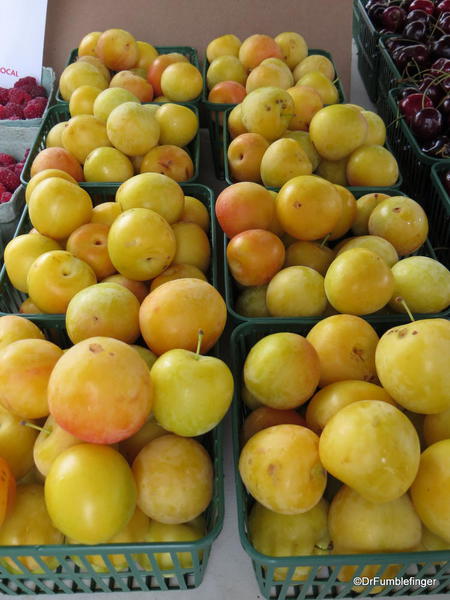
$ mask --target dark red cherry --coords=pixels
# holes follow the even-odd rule
[[[422,141],[432,140],[438,136],[441,132],[443,124],[443,119],[441,113],[436,109],[429,106],[418,111],[413,117],[410,124],[411,129],[418,139]]]
[[[447,34],[442,36],[437,40],[430,44],[430,51],[432,58],[450,58],[450,35]]]
[[[434,11],[434,2],[431,0],[413,0],[410,5],[409,8],[410,11],[415,10],[422,10],[428,13],[428,14],[433,15]]]
[[[444,58],[439,58],[432,63],[430,73],[431,77],[438,77],[446,73],[450,73],[450,59]]]
[[[378,27],[382,27],[382,17],[383,13],[386,8],[386,5],[377,3],[379,4],[375,4],[367,11],[369,17],[374,25]]]
[[[407,87],[402,89],[401,90],[398,94],[398,98],[401,100],[409,96],[409,95],[418,93],[418,89],[414,87],[410,86]]]
[[[406,38],[420,42],[425,40],[427,33],[427,25],[422,21],[413,21],[406,24],[403,30],[403,34]]]
[[[405,19],[405,11],[401,8],[397,6],[389,6],[384,10],[381,18],[383,27],[391,32],[396,32],[400,30],[403,26]]]
[[[425,107],[433,107],[431,100],[423,95],[422,93],[416,93],[410,95],[403,99],[399,103],[399,108],[402,113],[405,117],[406,122],[409,124],[417,113]]]
[[[434,106],[438,106],[437,105],[443,96],[443,91],[439,84],[435,84],[433,78],[426,77],[419,86],[419,91],[424,93],[432,102]]]
[[[437,24],[436,29],[439,34],[450,34],[450,12],[444,12],[440,17],[437,22]]]
[[[450,0],[441,0],[437,5],[434,10],[435,15],[438,16],[446,12],[450,12]]]

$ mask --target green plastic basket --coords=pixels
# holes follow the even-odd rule
[[[68,103],[58,103],[50,108],[41,126],[24,165],[21,175],[21,182],[26,185],[31,180],[31,166],[38,153],[46,147],[45,143],[48,134],[54,125],[70,119],[69,107]],[[198,178],[200,157],[200,135],[198,131],[194,139],[188,145],[185,149],[189,154],[192,160],[194,167],[194,172],[192,177],[184,183],[189,183],[194,181]],[[99,186],[103,187],[108,186],[112,188],[121,182],[80,182],[81,187],[87,190],[96,190]],[[198,106],[185,104],[199,117]],[[147,103],[151,105],[156,103]]]
[[[208,126],[216,176],[220,179],[224,179],[225,175],[224,164],[222,124],[224,112],[233,108],[237,104],[225,103],[213,103],[208,100],[208,92],[206,76],[210,64],[205,55],[203,63],[203,81],[202,104],[206,107],[207,111]],[[319,55],[324,56],[333,62],[333,65],[336,72],[336,66],[330,53],[324,50],[318,49],[309,49],[308,55]],[[345,102],[345,94],[340,79],[336,73],[337,80],[336,85],[338,90],[340,103]]]
[[[367,53],[364,47],[358,39],[355,39],[357,50],[357,62],[358,70],[370,100],[374,103],[377,101],[378,95],[378,83],[377,70],[372,67]]]
[[[160,54],[179,53],[187,57],[190,63],[200,70],[197,50],[195,48],[188,46],[155,46],[156,51]],[[77,61],[78,53],[78,48],[74,48],[70,53],[65,66]],[[196,98],[188,102],[178,102],[178,104],[188,105],[188,106],[193,104],[198,105],[201,98],[201,93]],[[56,94],[56,101],[62,103],[66,102],[62,97],[58,86]],[[115,74],[115,71],[111,72]]]
[[[353,5],[353,38],[357,47],[358,59],[358,70],[367,92],[371,101],[375,103],[378,96],[378,83],[379,55],[378,42],[380,35],[370,19],[365,9],[367,0],[354,0]]]
[[[443,594],[450,591],[450,551],[369,554],[273,557],[262,554],[253,548],[248,535],[248,514],[253,502],[251,496],[247,493],[240,477],[238,468],[240,449],[239,434],[243,421],[249,412],[240,398],[243,365],[250,348],[260,339],[269,334],[286,331],[306,335],[311,327],[307,325],[273,321],[269,324],[259,324],[248,323],[242,324],[233,331],[230,347],[235,378],[235,391],[232,416],[232,431],[239,532],[241,544],[252,561],[254,572],[262,595],[267,599],[290,600],[360,597],[374,597],[369,586],[361,593],[352,592],[352,582],[340,582],[337,577],[342,566],[356,566],[355,576],[362,576],[363,568],[372,564],[376,570],[375,576],[381,576],[388,565],[399,565],[398,577],[432,578],[438,580],[435,588],[419,589],[387,587],[375,596],[380,597],[406,595],[410,596],[426,594]],[[305,581],[298,581],[293,579],[295,568],[301,566],[312,568]],[[275,569],[287,568],[286,579],[282,581],[275,581]],[[389,327],[380,325],[375,327],[380,335]]]
[[[397,88],[389,91],[388,95],[389,113],[389,117],[388,122],[392,124],[387,128],[389,138],[389,142],[398,161],[401,170],[404,176],[404,188],[412,197],[423,205],[425,209],[429,207],[430,184],[431,169],[433,165],[445,163],[450,166],[450,159],[442,159],[429,156],[422,152],[416,139],[405,120],[400,113],[398,106],[398,98],[401,88]]]
[[[182,188],[185,194],[197,198],[207,207],[210,218],[210,225],[209,238],[211,246],[211,263],[207,276],[212,285],[217,289],[219,284],[216,241],[216,226],[214,210],[214,194],[210,188],[200,184],[182,184]],[[9,314],[20,315],[19,308],[22,302],[26,299],[26,295],[14,288],[7,274],[5,266],[0,270],[0,317]],[[65,314],[27,314],[26,317],[38,325],[44,327],[56,328],[62,331],[65,327]],[[89,190],[94,206],[109,200],[113,202],[118,185],[99,186],[94,190]],[[14,236],[28,233],[32,227],[29,217],[28,208],[25,207]]]
[[[228,147],[230,143],[230,137],[228,129],[228,120],[231,110],[227,110],[224,114],[223,133],[223,154],[225,158],[225,179],[229,186],[237,182],[232,179],[229,167],[228,156],[227,158]],[[359,195],[367,193],[366,189],[376,190],[381,192],[384,188],[380,187],[376,188],[369,188],[358,186],[350,188],[354,193],[364,192]],[[402,186],[403,188],[403,179],[401,170],[400,168],[399,177],[395,185],[388,186],[390,189],[399,191]],[[395,154],[391,149],[389,141],[387,139],[385,147],[394,154]],[[267,189],[278,192],[280,188],[265,186]]]
[[[247,317],[237,312],[236,305],[240,290],[232,276],[228,264],[226,250],[229,240],[222,232],[223,243],[225,298],[229,315],[236,325],[244,322],[269,324],[275,321],[290,324],[300,323],[312,326],[325,317],[292,317],[286,318],[264,317]],[[443,223],[442,232],[446,231],[446,238],[433,234],[430,227],[430,239],[413,255],[421,255],[440,260],[445,264],[445,256],[443,252],[435,252],[433,245],[437,245],[437,250],[446,243],[448,248],[450,235],[448,227],[450,216],[450,203],[446,202],[447,210],[446,219],[442,219]],[[372,324],[391,324],[406,323],[410,321],[408,314],[398,313],[385,308],[375,313],[363,316],[365,320]],[[347,188],[358,198],[369,193],[380,192],[393,196],[406,195],[394,189],[378,188],[367,188],[361,190],[354,188]],[[414,313],[415,319],[428,318],[450,318],[450,307],[441,313],[429,314]],[[436,218],[443,216],[439,213]],[[439,202],[435,203],[440,206]]]
[[[202,582],[209,558],[212,545],[222,529],[224,514],[223,469],[223,425],[220,425],[200,439],[213,461],[214,473],[213,498],[205,513],[207,529],[207,535],[194,542],[114,544],[92,545],[0,546],[0,591],[7,595],[73,593],[118,592],[179,590],[186,590],[198,587]],[[28,557],[33,559],[41,566],[42,573],[31,572],[16,560],[20,557]],[[95,571],[88,559],[92,555],[99,556],[103,559],[108,569],[107,573],[100,573]],[[174,566],[168,570],[161,569],[157,562],[157,553],[169,553]],[[115,568],[108,556],[115,554],[125,555],[126,567],[122,571]],[[21,574],[11,574],[5,566],[5,560],[12,561],[22,570]],[[177,553],[187,553],[192,561],[192,567],[183,567]],[[136,559],[137,554],[145,556],[151,565],[150,569],[143,568]],[[50,569],[43,560],[44,557],[53,559],[56,568]]]
[[[449,164],[435,164],[431,170],[431,177],[432,185],[428,212],[428,216],[430,224],[430,238],[435,249],[436,254],[439,260],[450,269],[450,199],[442,183],[441,178],[443,172],[450,168]]]

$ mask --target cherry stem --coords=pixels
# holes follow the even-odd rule
[[[33,429],[46,433],[48,435],[52,434],[51,433],[48,429],[41,427],[29,421],[22,420],[21,422],[20,420],[20,425],[26,426]]]
[[[320,247],[325,247],[326,244],[331,234],[331,232],[327,234],[321,242],[320,245]]]
[[[409,317],[411,321],[412,322],[416,321],[415,320],[411,311],[405,300],[400,296],[399,296],[397,297],[396,297],[395,301],[399,303],[403,306]]]
[[[200,359],[200,354],[201,346],[204,335],[204,332],[201,328],[198,332],[198,339],[196,351],[195,355],[195,359],[198,360]]]

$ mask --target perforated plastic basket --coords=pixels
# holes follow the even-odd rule
[[[39,130],[26,161],[21,176],[22,183],[27,184],[31,178],[31,166],[35,158],[41,150],[45,149],[46,138],[53,126],[59,123],[70,119],[69,105],[66,103],[58,103],[50,108]],[[189,154],[192,160],[194,167],[193,175],[190,179],[182,183],[189,183],[195,181],[198,177],[199,172],[200,150],[200,142],[199,131],[196,136],[188,145],[185,149]],[[117,185],[117,182],[108,183],[102,182],[81,182],[81,187],[88,190],[94,190],[99,186],[103,188],[108,186],[113,187]],[[197,106],[184,103],[198,116],[199,112]]]
[[[445,171],[450,170],[450,165],[444,164],[435,164],[431,170],[431,179],[432,185],[429,192],[428,218],[430,223],[430,237],[438,259],[450,269],[450,199],[442,183],[441,178]]]
[[[437,582],[431,587],[396,587],[390,584],[374,596],[380,597],[405,595],[410,596],[426,594],[444,594],[450,592],[450,551],[338,555],[275,557],[268,556],[256,551],[249,540],[248,527],[248,514],[254,501],[246,490],[240,477],[238,466],[240,452],[239,431],[248,412],[240,397],[240,392],[242,385],[242,368],[249,350],[259,340],[269,334],[286,331],[300,334],[305,336],[310,329],[310,325],[279,322],[275,320],[270,323],[243,323],[232,332],[230,350],[235,378],[235,394],[233,402],[232,425],[234,460],[239,532],[241,544],[251,560],[260,591],[264,598],[280,600],[307,600],[333,598],[364,597],[374,597],[371,585],[366,587],[362,593],[352,591],[353,581],[340,582],[338,578],[342,566],[355,566],[353,577],[365,577],[363,569],[368,566],[374,566],[374,571],[371,577],[383,577],[386,568],[392,565],[398,565],[398,571],[389,577],[426,579],[431,578]],[[304,581],[294,580],[294,572],[297,567],[311,568]],[[286,568],[285,580],[277,581],[275,569]],[[380,336],[389,326],[376,324],[375,328]]]
[[[202,202],[207,209],[210,217],[210,225],[209,238],[211,246],[211,261],[209,271],[207,275],[209,280],[214,287],[218,288],[218,272],[216,238],[216,227],[214,209],[214,195],[211,189],[200,184],[182,184],[185,195],[193,196]],[[4,265],[0,273],[0,316],[7,314],[19,314],[20,306],[27,296],[13,287],[5,269]],[[65,327],[65,314],[26,314],[28,319],[43,327],[57,328],[62,331]],[[107,201],[113,201],[119,185],[105,187],[99,186],[94,190],[88,190],[94,205]],[[14,236],[28,233],[32,227],[29,217],[27,207],[25,207]]]
[[[354,0],[353,5],[353,37],[358,49],[358,68],[370,98],[374,103],[377,98],[377,82],[379,66],[379,53],[378,42],[380,35],[368,16],[365,7],[368,0]],[[364,53],[364,60],[360,60],[360,53]]]
[[[207,109],[208,126],[216,175],[220,179],[224,179],[225,175],[224,166],[223,141],[222,129],[223,123],[224,112],[233,108],[237,104],[223,103],[213,103],[208,100],[208,91],[206,79],[206,75],[210,64],[205,56],[203,63],[203,82],[202,103]],[[308,54],[325,56],[332,61],[336,71],[336,66],[330,53],[324,50],[318,49],[309,49]],[[336,72],[336,84],[339,95],[339,102],[342,103],[346,101],[344,91],[338,75]]]
[[[324,318],[323,316],[313,317],[278,318],[270,317],[247,317],[238,312],[236,305],[240,290],[230,271],[227,259],[226,250],[229,240],[222,232],[223,242],[225,296],[228,312],[233,322],[237,324],[245,322],[270,324],[274,321],[288,323],[286,324],[299,323],[311,326]],[[434,223],[439,215],[443,223],[442,230],[445,234],[440,236],[430,233],[430,238],[414,255],[421,255],[440,260],[445,263],[445,253],[439,249],[449,245],[449,239],[450,203],[447,203],[447,211],[444,219],[441,210],[435,218],[430,217],[430,222]],[[363,316],[363,318],[372,324],[389,324],[406,323],[410,320],[407,314],[393,312],[386,306],[385,308],[373,314]],[[392,196],[405,195],[395,189],[369,188],[355,191],[355,188],[349,188],[357,198],[369,193],[378,192]],[[450,318],[450,307],[440,313],[422,315],[415,313],[414,318]],[[450,251],[447,248],[447,258]],[[438,249],[434,251],[433,245]]]
[[[155,48],[159,54],[180,53],[187,57],[190,63],[192,63],[198,69],[200,69],[199,65],[198,54],[195,48],[188,46],[155,46]],[[66,66],[76,61],[78,56],[78,48],[74,48],[70,53],[66,62]],[[193,104],[197,105],[200,101],[201,95],[200,93],[196,98],[186,103],[181,101],[180,104]],[[66,102],[60,94],[59,85],[56,94],[56,102]]]
[[[224,163],[225,169],[225,180],[230,185],[236,182],[232,178],[229,166],[229,163],[227,155],[228,151],[228,147],[231,143],[230,136],[228,129],[228,123],[229,115],[231,111],[227,110],[224,114],[223,129],[223,154],[225,159]],[[394,185],[389,186],[391,189],[400,190],[403,185],[403,179],[401,169],[400,170],[398,180]],[[369,188],[359,187],[352,187],[353,191],[367,193],[365,190]],[[279,191],[280,188],[266,186],[268,190]],[[387,139],[385,147],[392,152],[389,141]],[[384,188],[375,188],[380,192]]]
[[[185,590],[198,587],[202,582],[209,558],[212,545],[222,529],[224,512],[223,483],[223,425],[218,426],[199,440],[206,448],[213,462],[214,472],[213,498],[205,514],[208,533],[202,538],[193,542],[161,543],[107,544],[87,546],[79,545],[17,546],[0,546],[0,591],[7,595],[73,593],[115,592]],[[96,572],[88,558],[89,556],[101,557],[107,566],[107,573]],[[17,561],[19,557],[33,559],[39,565],[41,573],[32,572]],[[157,560],[159,553],[169,554],[174,566],[169,569],[161,569]],[[115,554],[123,555],[123,571],[116,568],[109,557]],[[47,331],[49,338],[64,345],[64,335],[61,331],[55,338],[55,330]],[[185,560],[188,556],[193,566],[183,566],[179,553],[183,553]],[[21,571],[20,574],[9,572],[7,565]],[[142,557],[150,568],[141,566]],[[47,565],[51,558],[52,569]]]

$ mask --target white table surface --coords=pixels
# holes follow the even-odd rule
[[[187,591],[145,592],[98,594],[74,594],[69,597],[75,600],[84,600],[95,596],[96,600],[241,600],[259,600],[263,598],[257,585],[250,559],[241,546],[238,534],[231,437],[231,420],[229,414],[225,421],[225,450],[224,454],[225,468],[225,518],[222,532],[213,544],[210,558],[203,583],[196,589]],[[217,194],[226,184],[215,179],[208,137],[204,131],[202,137],[201,159],[202,165],[199,182],[212,187]],[[355,48],[353,48],[351,101],[369,109],[374,107],[368,98],[355,64]],[[41,599],[67,600],[67,595],[57,594],[55,595],[39,595]],[[432,595],[433,600],[448,600],[448,595]],[[414,596],[419,600],[425,600],[426,596]]]

